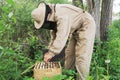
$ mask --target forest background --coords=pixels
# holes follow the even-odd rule
[[[37,7],[37,6],[41,0],[0,0],[0,80],[34,80],[33,77],[32,69],[28,69],[31,66],[36,62],[39,61],[43,61],[42,56],[43,58],[43,52],[47,47],[49,43],[50,39],[49,31],[44,29],[36,30],[34,27],[33,21],[31,17],[31,12],[33,9]],[[114,0],[86,0],[86,3],[83,2],[83,0],[72,0],[72,2],[65,0],[44,0],[45,2],[54,3],[59,3],[59,4],[63,3],[72,4],[76,6],[80,7],[89,12],[94,18],[96,22],[97,28],[96,33],[96,37],[93,55],[92,61],[91,63],[90,76],[88,76],[87,80],[120,80],[120,12],[117,13],[113,13],[113,4]],[[63,65],[63,74],[61,75],[56,76],[54,80],[62,80],[60,79],[69,80],[73,80],[76,76],[76,70],[65,70]],[[28,68],[27,72],[23,74],[21,74],[22,72]],[[112,20],[112,16],[117,16],[117,18],[113,19]],[[65,59],[60,59],[62,65],[64,60]],[[44,78],[43,80],[49,80],[48,78]]]

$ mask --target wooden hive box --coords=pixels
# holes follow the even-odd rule
[[[47,64],[43,62],[38,62],[40,63],[36,63],[34,67],[34,71],[33,69],[34,73],[34,79],[37,80],[42,80],[43,77],[47,77],[51,78],[57,75],[62,74],[62,70],[61,67],[60,62],[50,62]]]

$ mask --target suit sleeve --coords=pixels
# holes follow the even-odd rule
[[[55,30],[51,30],[50,33],[51,38],[50,42],[48,46],[49,49],[50,47],[53,43],[56,37],[56,31]]]
[[[51,46],[49,47],[49,51],[53,53],[52,55],[56,55],[60,53],[64,47],[67,41],[70,31],[70,26],[69,21],[70,21],[68,17],[67,16],[63,17],[65,16],[61,17],[59,17],[57,23],[57,28],[56,37],[53,42]]]

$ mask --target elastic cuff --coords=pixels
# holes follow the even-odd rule
[[[57,54],[53,51],[49,50],[50,55],[52,55],[53,57]]]

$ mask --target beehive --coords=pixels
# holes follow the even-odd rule
[[[62,73],[62,71],[61,67],[60,62],[51,62],[47,63],[47,64],[43,62],[38,62],[40,63],[36,63],[34,67],[34,79],[37,80],[42,80],[43,77],[47,77],[51,78],[55,76],[56,75],[58,75]]]

